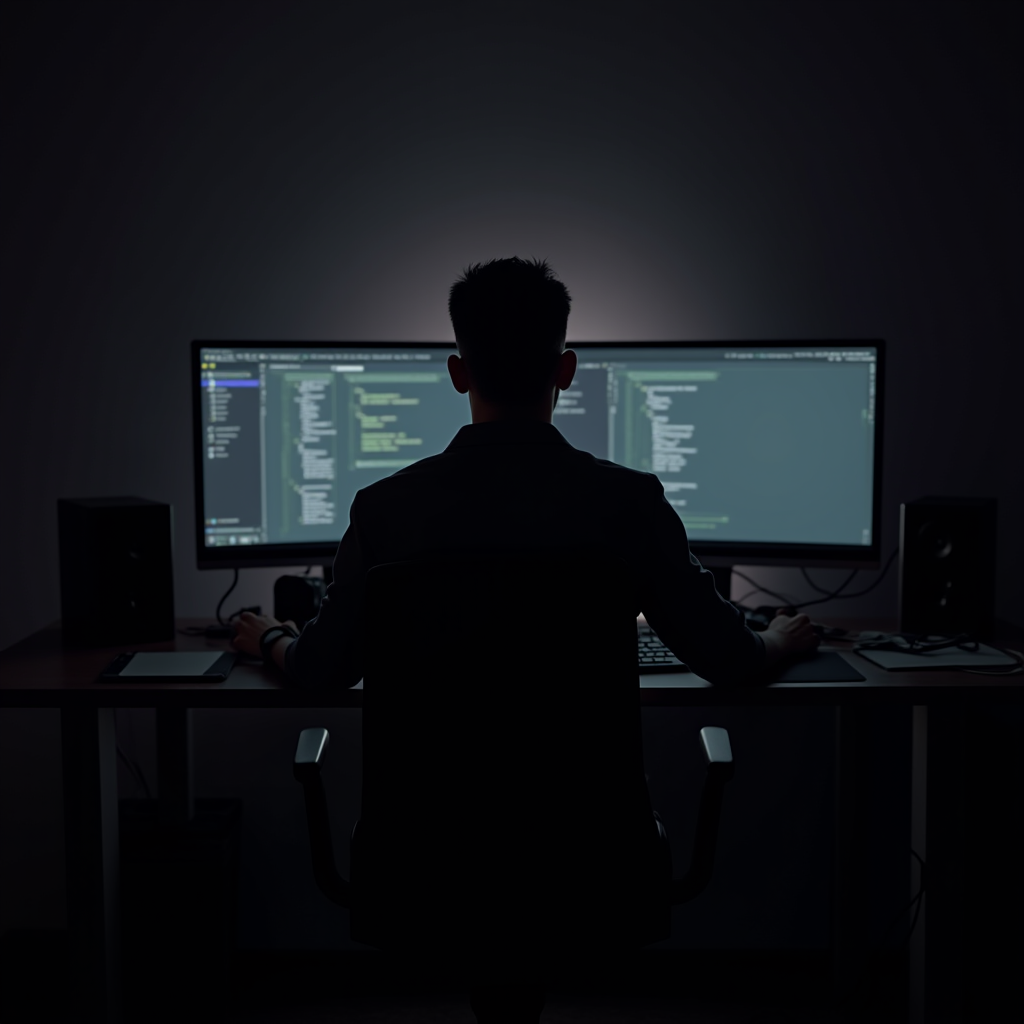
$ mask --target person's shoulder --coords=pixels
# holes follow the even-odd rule
[[[384,485],[390,482],[399,481],[440,470],[451,460],[451,453],[446,450],[434,455],[425,457],[409,464],[397,470],[389,476],[377,482]]]
[[[564,443],[558,446],[545,446],[553,455],[560,475],[575,479],[585,486],[587,482],[603,490],[609,490],[625,497],[655,500],[663,494],[663,485],[655,474],[630,468],[595,456],[589,452]],[[404,489],[423,479],[459,471],[460,467],[455,452],[446,451],[426,457],[399,469],[395,472],[360,489],[357,494],[363,501],[376,502],[404,493]],[[548,462],[548,470],[553,464]]]
[[[663,487],[661,481],[654,473],[633,469],[605,459],[601,459],[587,453],[580,452],[590,460],[593,465],[595,473],[616,486],[632,488],[642,493],[661,494]]]
[[[645,509],[652,510],[664,496],[663,484],[655,474],[630,468],[610,460],[597,457],[585,451],[572,448],[573,458],[562,464],[562,476],[573,481],[580,490],[589,494],[592,499],[617,507],[628,506],[639,512]]]
[[[402,467],[389,475],[364,486],[356,491],[357,497],[362,496],[374,500],[393,493],[411,479],[424,475],[429,475],[442,469],[447,459],[447,452],[441,453],[421,459]]]

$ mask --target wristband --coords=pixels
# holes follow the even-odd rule
[[[276,625],[267,629],[261,636],[259,642],[259,647],[262,659],[268,667],[276,667],[271,654],[271,646],[284,635],[294,639],[298,637],[298,633],[288,625]]]

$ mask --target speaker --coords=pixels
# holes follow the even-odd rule
[[[172,509],[170,505],[131,496],[84,499],[58,499],[62,631],[65,644],[76,646],[112,646],[173,640],[175,631],[172,565]]]
[[[993,498],[929,497],[901,505],[899,588],[899,627],[902,632],[924,634],[951,635],[966,633],[977,639],[991,639],[993,626],[996,553],[997,503]]]

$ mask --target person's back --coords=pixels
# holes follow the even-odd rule
[[[361,542],[372,563],[415,556],[426,550],[449,548],[474,550],[500,546],[528,550],[604,546],[626,557],[638,549],[637,527],[650,512],[660,486],[649,475],[630,470],[573,448],[551,424],[535,421],[497,421],[464,427],[444,453],[413,464],[359,493],[357,514],[364,530]]]
[[[579,550],[602,550],[627,562],[637,575],[637,605],[670,646],[694,668],[713,681],[741,679],[756,671],[763,656],[759,639],[745,628],[740,612],[716,595],[712,576],[691,559],[682,523],[664,498],[661,483],[651,474],[634,471],[573,448],[551,424],[538,421],[501,420],[464,426],[444,453],[421,461],[361,491],[353,505],[352,521],[358,530],[360,557],[368,566],[446,552],[464,554],[496,550],[551,553],[550,573],[534,583],[538,589],[558,586],[559,554]],[[474,598],[473,581],[467,581],[466,601]]]
[[[295,686],[355,685],[362,676],[361,595],[366,572],[374,565],[429,553],[501,548],[557,551],[575,547],[601,547],[624,558],[638,574],[640,607],[649,624],[681,660],[713,683],[749,682],[787,655],[815,647],[818,642],[806,616],[780,617],[761,635],[749,631],[740,612],[716,592],[713,578],[690,553],[685,529],[656,476],[628,469],[573,449],[550,422],[559,392],[570,387],[576,368],[576,353],[564,348],[571,297],[544,261],[511,258],[471,266],[450,290],[449,307],[459,354],[450,356],[447,365],[456,391],[468,395],[473,423],[461,429],[444,453],[416,463],[358,492],[335,560],[333,579],[316,617],[297,638],[270,618],[243,613],[235,645],[283,668]],[[558,558],[553,559],[551,578],[537,581],[538,588],[556,583]]]
[[[600,550],[623,559],[634,572],[637,608],[675,654],[712,683],[750,682],[787,653],[809,649],[818,643],[806,616],[777,619],[763,635],[750,632],[740,612],[716,592],[713,578],[690,553],[684,527],[655,475],[637,472],[574,449],[550,422],[558,393],[570,387],[576,367],[576,355],[564,345],[571,297],[544,262],[509,259],[471,266],[452,287],[448,303],[459,353],[448,358],[454,388],[469,397],[473,423],[462,428],[443,453],[416,463],[358,492],[334,565],[334,578],[317,616],[297,638],[268,617],[243,614],[235,646],[281,667],[297,686],[353,686],[363,677],[363,591],[366,575],[373,566],[431,555],[456,558],[484,551],[550,553],[549,571],[533,582],[539,592],[559,585],[560,558],[573,549]],[[496,1003],[478,994],[472,1003],[480,1021],[496,1020]],[[477,599],[472,579],[467,581],[465,601]],[[515,1019],[537,1021],[538,1009]]]

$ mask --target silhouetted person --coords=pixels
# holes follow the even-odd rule
[[[448,357],[448,368],[455,390],[469,396],[472,424],[462,427],[447,448],[357,492],[334,564],[334,576],[316,619],[307,624],[298,638],[279,637],[268,655],[298,687],[353,686],[363,677],[363,654],[359,625],[364,576],[370,567],[439,551],[470,553],[500,547],[525,550],[602,549],[625,560],[637,572],[643,616],[676,656],[713,684],[757,677],[786,657],[815,647],[818,641],[806,615],[777,617],[762,634],[748,630],[741,612],[716,592],[713,576],[691,554],[682,520],[666,499],[658,477],[623,467],[573,448],[551,423],[559,392],[569,388],[576,370],[576,354],[564,347],[571,296],[544,261],[513,258],[472,265],[450,289],[449,308],[459,354]],[[481,1024],[537,1022],[544,994],[536,985],[517,988],[473,990],[471,1002]],[[235,643],[240,650],[259,655],[259,639],[277,620],[243,613]]]

